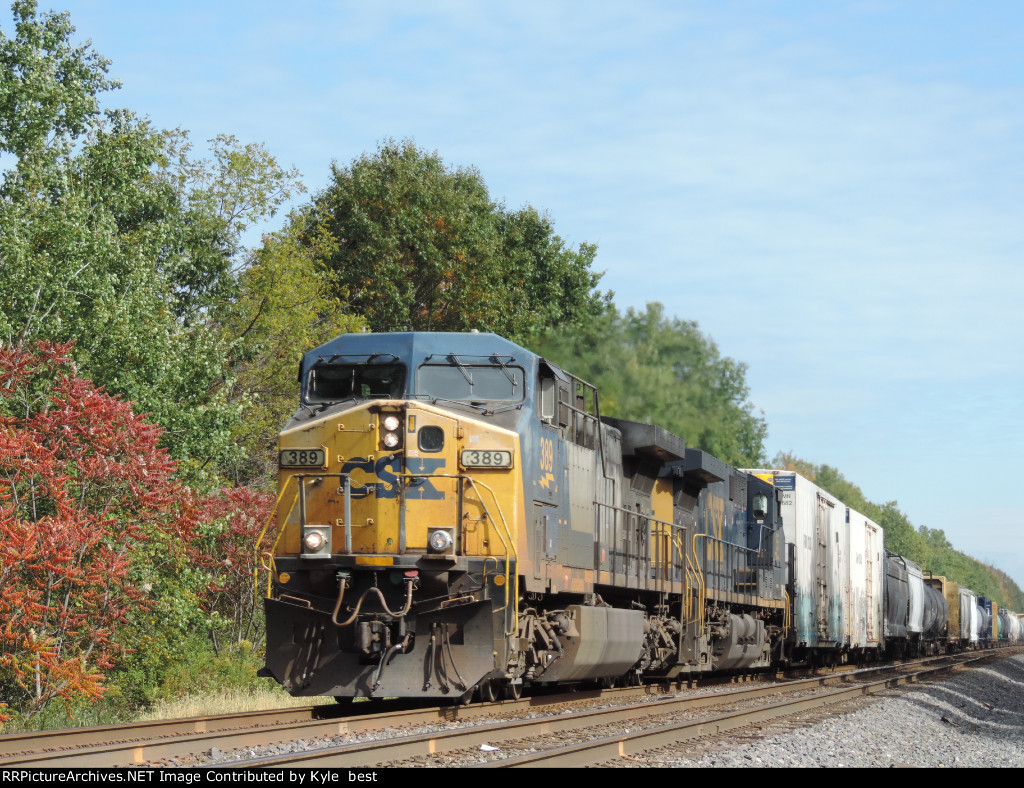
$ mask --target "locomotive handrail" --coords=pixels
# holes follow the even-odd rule
[[[508,538],[507,544],[501,533],[496,529],[505,549],[506,554],[505,567],[505,606],[499,610],[509,609],[509,603],[510,579],[514,582],[512,598],[518,600],[518,552],[515,546],[515,541],[509,529],[496,493],[490,486],[467,475],[466,477],[474,489],[479,485],[490,493],[501,518],[501,523]],[[505,633],[506,637],[512,637],[518,630],[518,604],[512,605],[513,623],[511,630]],[[514,578],[510,578],[509,561],[509,549],[517,565],[517,570]],[[488,517],[497,525],[482,497],[477,493],[478,498]]]
[[[412,473],[404,472],[397,477],[401,479],[412,478],[445,478],[469,481],[471,487],[476,490],[477,485],[487,490],[491,495],[501,520],[501,526],[508,537],[507,542],[498,526],[498,521],[494,518],[482,496],[477,491],[477,498],[487,518],[495,527],[495,531],[501,541],[505,551],[505,581],[504,585],[505,604],[500,610],[506,610],[510,605],[510,591],[514,599],[518,599],[518,555],[514,540],[506,522],[498,497],[491,487],[467,474]],[[518,630],[518,615],[517,606],[513,604],[513,627],[511,632],[506,632],[506,636],[511,636]],[[517,564],[517,573],[511,578],[509,569],[510,551]],[[458,526],[461,530],[461,517],[457,515],[459,522]],[[514,590],[511,586],[510,578],[514,584]]]
[[[687,555],[686,559],[687,567],[687,572],[692,572],[694,582],[690,585],[696,588],[697,593],[696,596],[696,619],[691,619],[690,615],[695,611],[688,609],[687,614],[687,624],[694,623],[701,627],[703,626],[703,621],[704,601],[706,597],[706,582],[699,565],[696,565],[693,560],[694,555]],[[688,608],[694,606],[694,598],[692,594],[685,594]]]
[[[298,502],[300,511],[300,527],[305,526],[305,480],[309,478],[336,478],[344,480],[344,508],[343,512],[345,528],[345,548],[347,553],[351,553],[351,475],[340,473],[303,473],[290,475],[282,488],[269,515],[256,541],[255,548],[257,559],[260,555],[259,547],[292,481],[298,482],[290,508],[283,519],[286,524]],[[274,559],[278,545],[286,529],[281,527],[269,553],[270,561],[266,596],[270,598],[272,591],[272,581],[276,566]],[[258,589],[258,565],[254,569],[254,597]]]
[[[647,582],[651,580],[651,570],[656,563],[664,563],[666,571],[652,578],[658,582],[657,587],[663,589],[665,583],[685,583],[685,550],[679,551],[678,562],[670,549],[667,555],[662,555],[662,546],[659,538],[657,546],[653,548],[656,552],[653,563],[651,553],[656,526],[662,526],[658,530],[661,536],[668,536],[670,544],[678,545],[680,539],[685,539],[686,526],[673,523],[620,506],[594,500],[593,504],[595,515],[595,544],[605,543],[601,533],[603,513],[611,513],[612,538],[608,541],[611,548],[610,570],[603,569],[601,560],[595,554],[593,567],[596,572],[608,571],[612,574],[620,574]],[[638,518],[646,524],[645,537],[640,541],[649,547],[632,550],[633,544],[626,545],[625,565],[620,572],[615,548],[619,545],[615,536],[618,532],[619,514],[631,518]],[[630,573],[628,564],[631,559],[636,559],[636,570]],[[682,576],[677,580],[665,576],[670,570],[673,575],[677,572]]]
[[[717,577],[727,578],[740,567],[735,565],[734,559],[730,556],[746,554],[756,557],[753,563],[754,569],[763,568],[762,564],[769,565],[768,561],[761,559],[761,551],[721,539],[705,532],[698,532],[693,535],[692,546],[693,556],[696,561],[700,555],[699,567],[703,563],[703,575],[713,574]],[[707,550],[698,555],[697,544],[697,539],[704,539],[723,547],[721,563],[725,565],[724,571],[720,569],[712,573],[707,566]],[[704,620],[704,609],[707,597],[707,578],[702,576],[703,581],[698,592],[698,623],[703,626]],[[745,591],[734,590],[727,593],[735,593],[754,598],[758,596],[756,592],[752,594]],[[741,585],[751,585],[736,583],[734,577],[729,580],[737,587]],[[717,589],[723,591],[728,589]]]
[[[290,483],[296,477],[292,476],[284,484],[267,519],[256,540],[254,550],[257,561],[253,571],[254,577],[254,602],[258,602],[258,574],[260,567],[260,545],[277,511]],[[269,566],[265,566],[269,573],[268,578],[267,597],[271,597],[272,589],[272,576],[275,567],[274,552],[283,532],[283,528],[271,548]],[[294,499],[287,515],[289,518],[295,505]],[[296,500],[299,494],[296,489]]]
[[[398,478],[448,478],[468,481],[475,492],[486,517],[495,526],[495,532],[502,543],[505,555],[505,579],[504,588],[505,604],[499,611],[510,607],[510,597],[518,600],[518,574],[512,577],[509,568],[510,556],[518,562],[518,553],[497,495],[491,487],[466,474],[438,474],[404,473]],[[309,478],[337,478],[344,481],[345,552],[351,554],[351,475],[341,473],[310,473],[291,475],[283,486],[267,519],[256,540],[255,551],[257,564],[254,568],[254,596],[258,591],[258,580],[260,545],[292,482],[296,482],[294,497],[285,519],[289,519],[298,502],[300,513],[300,527],[305,525],[305,480]],[[271,597],[275,566],[274,555],[285,530],[281,528],[269,553],[270,561],[266,596]],[[479,491],[478,486],[486,490],[491,496],[500,519],[496,519]],[[511,632],[506,632],[506,636],[510,636],[518,630],[518,611],[513,607],[513,626]]]

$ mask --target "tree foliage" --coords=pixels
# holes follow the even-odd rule
[[[0,340],[21,348],[34,340],[73,341],[75,358],[84,374],[152,415],[164,428],[165,445],[193,476],[235,452],[230,433],[242,404],[229,398],[228,349],[213,320],[214,307],[234,297],[237,270],[247,255],[239,240],[246,228],[260,217],[271,215],[294,189],[295,172],[283,170],[261,146],[243,145],[228,135],[212,139],[213,159],[195,158],[183,132],[159,130],[124,109],[99,114],[97,93],[117,84],[106,79],[107,62],[86,46],[71,46],[72,29],[66,15],[38,14],[34,2],[15,2],[16,37],[0,39],[0,149],[16,155],[0,186]]]
[[[294,226],[264,237],[262,247],[254,253],[249,266],[241,273],[235,298],[217,308],[217,318],[224,342],[230,346],[230,399],[245,404],[244,416],[231,426],[231,441],[241,450],[222,466],[222,475],[238,484],[272,486],[277,469],[277,435],[285,419],[297,408],[299,389],[296,372],[303,353],[339,333],[361,330],[365,321],[347,313],[331,292],[329,275],[312,260],[308,249],[298,242]]]
[[[189,543],[188,554],[191,562],[205,571],[209,579],[204,590],[203,608],[210,615],[214,645],[219,655],[222,645],[241,645],[248,642],[250,648],[258,646],[263,635],[262,607],[258,605],[255,586],[256,566],[255,544],[261,530],[267,523],[274,505],[274,496],[267,491],[244,487],[231,487],[206,496],[201,502],[197,517],[201,524],[197,529],[197,538]]]
[[[601,275],[590,270],[597,248],[587,243],[572,251],[554,232],[551,219],[529,206],[514,212],[492,201],[480,173],[475,168],[448,169],[438,154],[420,150],[411,142],[384,142],[374,156],[364,155],[346,167],[332,166],[332,184],[314,199],[310,211],[302,217],[302,235],[316,259],[332,273],[336,296],[375,330],[489,330],[514,338],[548,327],[587,318],[600,310],[605,298],[595,290]]]
[[[120,83],[106,78],[109,62],[90,49],[91,41],[75,48],[69,41],[73,31],[68,14],[38,14],[36,0],[16,0],[12,7],[15,24],[15,36],[9,39],[0,29],[0,151],[9,152],[20,158],[34,152],[61,146],[84,131],[99,111],[97,97],[99,93],[118,87]]]
[[[133,577],[135,551],[147,540],[185,537],[189,521],[177,516],[182,490],[173,476],[174,464],[158,445],[160,429],[135,415],[129,404],[107,395],[76,375],[67,347],[41,343],[34,352],[0,347],[0,680],[6,697],[27,717],[37,714],[56,698],[97,697],[103,693],[103,676],[122,649],[118,636],[133,608],[146,605],[146,588]]]
[[[715,343],[701,332],[695,322],[665,317],[662,305],[651,302],[643,313],[629,308],[624,315],[613,307],[585,326],[552,331],[528,340],[532,349],[599,387],[601,414],[656,424],[685,438],[687,444],[707,451],[739,467],[756,465],[763,457],[767,423],[748,400],[749,391],[745,381],[746,365],[721,356]]]

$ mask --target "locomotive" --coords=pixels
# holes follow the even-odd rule
[[[882,529],[792,472],[734,468],[658,426],[601,416],[596,387],[496,334],[398,332],[343,335],[307,353],[300,364],[301,405],[279,436],[279,484],[275,528],[259,542],[271,576],[264,604],[268,629],[265,674],[294,695],[379,698],[517,699],[526,684],[679,680],[708,672],[753,672],[783,665],[871,658],[897,642],[916,652],[941,635],[897,623],[910,612],[909,562],[885,555]],[[917,568],[914,598],[943,599],[961,589],[936,590]],[[902,613],[884,608],[889,588],[908,597]]]

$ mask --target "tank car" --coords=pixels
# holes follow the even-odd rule
[[[948,634],[950,622],[950,607],[940,583],[936,582],[936,578],[929,573],[923,577],[924,606],[923,629],[920,652],[925,655],[930,655],[946,653],[948,646]]]
[[[949,605],[942,589],[945,578],[936,579],[922,570],[917,564],[904,557],[887,551],[886,555],[887,575],[887,596],[886,611],[887,635],[886,652],[892,656],[918,656],[942,653],[947,649],[949,622]]]
[[[279,488],[275,526],[259,541],[269,568],[266,665],[262,671],[295,695],[471,699],[518,695],[525,683],[637,681],[648,676],[675,678],[696,672],[769,668],[780,657],[788,612],[784,587],[784,548],[776,491],[770,482],[733,468],[657,426],[600,417],[597,389],[542,358],[494,334],[408,333],[346,334],[305,354],[300,367],[301,405],[279,436]]]

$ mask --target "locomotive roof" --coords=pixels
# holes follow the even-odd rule
[[[323,359],[348,356],[365,356],[373,354],[391,354],[411,364],[418,364],[433,356],[439,360],[451,354],[468,357],[463,360],[472,363],[472,357],[500,356],[507,363],[510,356],[518,363],[527,364],[537,357],[532,352],[494,333],[428,332],[384,332],[343,334],[306,353],[303,362],[304,369]]]

